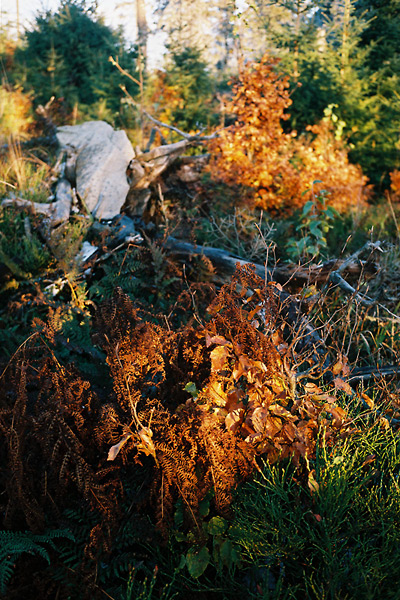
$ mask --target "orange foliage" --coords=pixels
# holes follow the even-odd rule
[[[171,124],[173,111],[177,108],[182,108],[184,103],[180,91],[177,86],[172,86],[167,83],[167,75],[164,71],[157,70],[153,77],[150,96],[148,99],[148,103],[157,118],[164,123]]]
[[[32,103],[30,95],[24,93],[20,87],[12,88],[5,85],[0,85],[0,143],[5,143],[10,135],[19,136],[26,136],[33,122],[32,114]]]
[[[393,199],[397,201],[400,201],[400,170],[395,169],[397,170],[395,170],[389,174],[390,176],[391,184],[390,186],[392,194]]]
[[[329,192],[329,201],[332,206],[342,211],[361,202],[367,179],[359,167],[349,163],[347,153],[341,141],[336,139],[327,118],[317,125],[308,128],[310,134],[298,136],[296,131],[284,132],[281,122],[290,118],[286,111],[291,103],[288,78],[281,75],[277,69],[278,60],[266,54],[259,63],[247,64],[233,88],[234,96],[227,106],[227,110],[237,116],[235,123],[220,133],[218,138],[211,142],[210,147],[213,156],[209,168],[214,177],[230,185],[239,185],[244,187],[247,198],[260,207],[271,211],[290,210],[302,207],[309,198],[304,192],[310,189],[315,180],[321,180],[323,188]]]

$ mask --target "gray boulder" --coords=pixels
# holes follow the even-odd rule
[[[111,219],[119,214],[120,210],[124,203],[129,190],[129,185],[126,173],[127,168],[134,155],[134,151],[125,132],[121,131],[114,131],[110,125],[102,121],[93,121],[74,126],[65,126],[57,128],[57,138],[61,148],[66,150],[70,163],[75,155],[75,170],[70,167],[69,171],[75,171],[75,181],[77,193],[88,211],[97,219]]]

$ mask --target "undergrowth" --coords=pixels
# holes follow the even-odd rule
[[[398,594],[399,537],[398,530],[400,514],[399,490],[400,461],[398,432],[381,428],[379,418],[369,424],[359,420],[362,430],[329,451],[322,443],[319,449],[312,483],[307,490],[298,486],[294,469],[292,464],[273,466],[264,461],[262,473],[252,482],[243,487],[237,497],[234,523],[230,529],[232,540],[240,546],[242,560],[254,573],[255,583],[262,598],[273,598],[396,598]]]
[[[187,599],[269,598],[274,599],[396,598],[399,558],[399,440],[400,400],[396,384],[399,344],[397,207],[386,217],[378,210],[338,217],[318,198],[287,219],[258,214],[242,206],[227,214],[221,186],[212,209],[204,181],[190,199],[191,213],[174,205],[172,188],[161,225],[156,228],[141,223],[144,242],[115,245],[104,227],[79,214],[53,232],[41,217],[9,208],[0,211],[0,344],[0,457],[3,467],[0,477],[0,533],[11,547],[0,563],[3,590],[9,599],[29,596],[33,598]],[[169,254],[162,245],[170,230],[173,214],[198,243],[221,246],[233,254],[271,267],[290,258],[302,268],[317,257],[322,261],[357,248],[380,232],[389,240],[372,271],[363,260],[351,285],[375,301],[368,306],[326,285],[268,284],[249,267],[240,269],[225,286],[214,285],[215,267],[201,254],[184,261]],[[75,258],[85,240],[99,249],[85,264]],[[50,190],[46,185],[30,194],[25,181],[26,197],[39,201]],[[390,377],[375,379],[370,370],[391,366]],[[359,367],[368,374],[356,383],[350,379]]]

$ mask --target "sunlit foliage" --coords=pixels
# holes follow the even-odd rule
[[[22,135],[26,134],[33,121],[31,114],[31,96],[23,93],[20,87],[14,88],[5,85],[0,86],[0,143],[5,143],[9,135]]]
[[[315,180],[320,180],[329,195],[329,203],[340,211],[361,203],[366,180],[359,167],[349,163],[346,151],[341,140],[335,138],[329,115],[318,124],[308,127],[308,135],[298,136],[296,131],[285,131],[284,123],[289,117],[287,110],[291,104],[288,79],[279,73],[279,61],[266,54],[260,62],[245,66],[233,88],[233,97],[226,107],[236,118],[234,124],[220,132],[219,137],[211,143],[212,160],[210,167],[213,176],[229,184],[242,186],[249,199],[261,208],[274,211],[299,209],[309,198],[308,191]]]

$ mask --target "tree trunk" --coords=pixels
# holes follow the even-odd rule
[[[146,68],[147,52],[147,44],[149,31],[148,28],[146,14],[146,4],[145,0],[136,0],[136,16],[138,35],[138,42],[140,57],[138,58],[142,61],[144,70]]]

